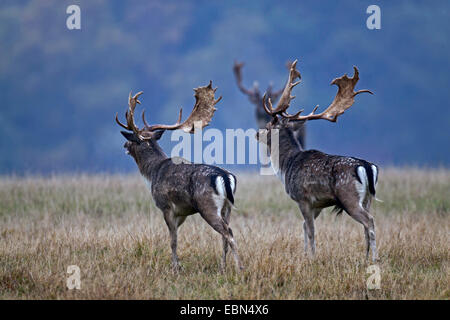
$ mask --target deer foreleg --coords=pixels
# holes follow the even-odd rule
[[[316,250],[315,241],[315,231],[314,220],[312,217],[308,216],[309,217],[305,217],[305,221],[307,226],[307,234],[310,246],[311,252],[314,257],[315,254],[315,248]]]
[[[308,251],[308,234],[306,222],[305,220],[303,223],[304,240],[304,251],[306,255]]]
[[[303,229],[304,229],[305,237],[305,250],[307,253],[307,245],[308,241],[311,249],[312,256],[313,255],[315,254],[315,232],[314,221],[315,217],[319,214],[316,215],[316,210],[312,209],[309,204],[301,202],[299,205],[300,210],[304,218]]]
[[[164,212],[164,218],[166,223],[168,227],[171,240],[172,262],[172,266],[174,270],[178,270],[180,267],[179,260],[177,254],[177,230],[178,226],[183,222],[180,223],[171,210],[168,210]]]

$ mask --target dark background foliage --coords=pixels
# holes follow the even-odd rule
[[[352,65],[358,66],[361,78],[357,88],[369,88],[375,92],[374,96],[360,95],[352,109],[343,116],[337,124],[320,121],[310,122],[308,129],[308,147],[334,153],[363,157],[383,165],[449,166],[450,162],[449,57],[450,1],[176,1],[66,1],[3,1],[0,5],[0,173],[20,173],[78,171],[136,171],[134,163],[122,151],[123,140],[113,119],[116,112],[123,116],[129,91],[144,90],[143,103],[151,122],[173,123],[180,105],[187,111],[193,106],[193,88],[205,84],[212,79],[223,99],[210,126],[223,130],[227,128],[250,128],[255,126],[254,109],[236,87],[232,72],[233,59],[245,61],[244,82],[248,87],[257,79],[263,90],[271,80],[279,88],[286,79],[285,60],[298,58],[303,82],[297,89],[293,109],[304,108],[309,112],[317,103],[323,108],[331,101],[337,89],[328,84],[335,77],[347,73],[352,74]],[[67,30],[66,25],[66,7],[77,3],[81,8],[81,30]],[[381,30],[367,30],[366,25],[366,9],[372,3],[381,7]],[[171,148],[170,135],[166,134],[163,140],[164,148]]]

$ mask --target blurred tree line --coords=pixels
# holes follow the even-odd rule
[[[297,88],[292,108],[310,110],[317,104],[324,108],[331,102],[336,92],[329,84],[333,78],[346,73],[352,74],[352,65],[358,65],[361,79],[357,87],[371,89],[376,95],[360,95],[353,108],[336,124],[311,122],[308,127],[308,147],[334,153],[363,157],[383,165],[449,166],[450,162],[449,58],[450,48],[448,37],[450,2],[416,3],[408,1],[378,1],[382,15],[381,30],[367,30],[366,25],[368,1],[344,1],[327,3],[312,1],[126,1],[3,1],[0,5],[0,106],[0,173],[20,173],[78,171],[122,171],[135,170],[135,166],[122,150],[123,140],[114,121],[115,112],[123,117],[129,91],[144,90],[143,103],[150,122],[175,122],[179,106],[183,106],[187,115],[194,103],[192,88],[207,84],[210,78],[223,96],[211,126],[221,129],[256,127],[253,107],[237,89],[232,72],[232,64],[235,59],[246,62],[243,72],[245,85],[250,86],[256,79],[263,90],[272,80],[276,89],[283,85],[286,77],[285,61],[297,58],[304,82]],[[81,7],[81,30],[67,30],[66,25],[66,7],[75,3]],[[168,149],[173,143],[167,133],[162,144]]]

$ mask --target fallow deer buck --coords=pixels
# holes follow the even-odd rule
[[[259,129],[265,128],[267,122],[271,121],[271,118],[264,110],[262,106],[263,102],[262,98],[257,82],[254,82],[254,85],[252,89],[247,89],[242,83],[242,68],[245,64],[243,62],[239,63],[235,61],[233,69],[238,87],[240,91],[247,95],[250,101],[255,107],[255,115]],[[299,122],[292,125],[293,132],[295,137],[299,142],[303,148],[305,148],[306,140],[306,128],[305,123]],[[282,93],[283,89],[277,91],[273,91],[273,87],[271,83],[267,89],[265,95],[273,101],[277,100]],[[286,65],[290,70],[291,63],[289,60]]]
[[[317,105],[309,115],[301,116],[302,110],[292,115],[287,113],[291,100],[296,97],[290,95],[292,90],[300,81],[294,82],[299,77],[299,73],[296,69],[297,60],[291,66],[288,80],[277,106],[273,109],[271,99],[266,104],[266,96],[263,97],[264,110],[271,118],[265,129],[258,132],[257,137],[258,141],[267,144],[271,151],[272,166],[278,160],[279,165],[274,168],[279,175],[285,187],[287,194],[297,203],[304,218],[303,222],[305,253],[309,242],[313,256],[315,252],[314,222],[323,208],[334,206],[338,213],[345,211],[354,219],[364,226],[367,249],[366,254],[367,259],[372,248],[372,258],[375,262],[377,257],[374,220],[369,211],[372,199],[375,195],[375,191],[378,175],[378,167],[370,162],[352,157],[329,155],[316,150],[304,150],[293,136],[292,125],[298,122],[321,119],[334,122],[354,103],[355,96],[364,92],[373,93],[368,90],[360,90],[354,93],[354,88],[359,79],[358,69],[354,66],[354,76],[350,79],[346,74],[330,82],[338,86],[338,91],[331,105],[323,113],[316,114]],[[272,149],[272,144],[278,137],[279,147]]]
[[[166,125],[162,124],[150,125],[146,122],[144,112],[141,114],[145,126],[139,130],[134,121],[134,115],[136,103],[140,104],[138,98],[142,92],[129,96],[128,109],[125,115],[128,125],[121,124],[116,114],[116,122],[127,131],[120,131],[127,140],[124,146],[128,154],[133,157],[150,190],[156,205],[162,212],[171,236],[172,262],[174,269],[178,270],[180,266],[177,254],[177,230],[187,217],[198,212],[207,223],[222,236],[223,245],[222,270],[225,271],[228,246],[230,246],[238,269],[242,269],[232,231],[229,225],[230,214],[234,201],[234,193],[236,189],[236,177],[227,171],[215,166],[200,164],[193,164],[184,159],[178,158],[168,158],[158,144],[158,141],[166,130],[182,129],[186,132],[194,133],[194,126],[199,129],[208,125],[216,109],[215,106],[221,98],[215,99],[214,94],[217,88],[213,90],[211,81],[208,86],[201,87],[194,89],[196,101],[192,112],[186,120],[181,123],[182,110],[180,110],[178,121],[172,125]]]

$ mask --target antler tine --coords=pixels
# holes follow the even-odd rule
[[[244,87],[244,86],[242,83],[242,67],[244,66],[244,62],[240,62],[240,63],[235,60],[234,64],[233,69],[235,76],[237,84],[239,88],[243,93],[248,95],[252,94],[252,90],[250,90]]]
[[[141,132],[138,128],[134,122],[134,112],[136,107],[136,103],[141,104],[141,103],[138,99],[139,96],[143,94],[143,91],[141,91],[132,96],[132,92],[130,90],[128,102],[129,107],[126,116],[127,121],[128,129],[132,131],[137,135],[141,137]]]
[[[165,130],[175,130],[180,128],[182,124],[181,122],[182,114],[182,108],[180,108],[179,115],[176,123],[171,125],[159,124],[149,126],[145,121],[146,128],[146,131]]]
[[[241,70],[245,63],[244,62],[240,62],[240,63],[235,60],[234,63],[233,70],[235,74],[238,81],[240,82],[242,78],[242,74]]]
[[[288,80],[283,91],[279,101],[275,109],[273,109],[272,103],[269,97],[268,102],[269,106],[267,106],[266,101],[267,93],[264,94],[263,99],[263,106],[266,113],[273,117],[280,115],[286,118],[292,118],[297,116],[302,112],[299,112],[294,115],[290,115],[285,111],[289,108],[291,100],[295,98],[295,96],[291,96],[291,92],[293,88],[301,82],[301,73],[296,69],[297,60],[291,63],[289,70],[289,75]],[[300,80],[294,82],[298,77]]]
[[[142,131],[138,129],[134,122],[134,113],[136,105],[136,103],[140,104],[141,103],[138,99],[139,96],[143,94],[143,92],[141,91],[132,96],[132,92],[129,93],[128,104],[128,109],[125,114],[125,117],[127,121],[127,125],[125,125],[119,121],[117,112],[115,119],[117,124],[121,126],[123,128],[127,130],[132,131],[137,134],[140,138],[142,138],[141,133]]]
[[[155,127],[148,124],[145,118],[145,109],[142,113],[142,119],[145,126],[146,131],[152,131],[156,130]],[[180,108],[179,114],[177,122],[173,125],[167,125],[170,127],[179,125],[181,121],[182,115],[182,108]],[[165,128],[161,128],[159,129],[163,129]],[[162,124],[161,126],[163,126]]]
[[[374,94],[369,90],[365,89],[355,92],[354,89],[359,79],[359,72],[356,66],[354,66],[354,74],[352,78],[349,78],[346,73],[342,76],[333,80],[331,83],[338,86],[338,91],[334,99],[327,109],[320,113],[315,115],[315,111],[316,111],[318,107],[317,105],[310,114],[306,116],[300,116],[299,114],[295,117],[289,117],[289,119],[294,120],[315,120],[320,119],[327,120],[331,122],[336,122],[339,116],[341,115],[349,108],[353,105],[355,96],[361,93],[366,93]]]
[[[182,115],[182,108],[180,108],[179,115],[177,122],[177,124],[181,123]]]
[[[271,116],[277,116],[273,114],[273,110],[271,100],[270,98],[268,99],[269,107],[267,106],[266,101],[267,97],[267,93],[265,92],[262,99],[263,105],[263,107],[267,114],[269,114]]]
[[[116,113],[115,119],[116,123],[122,127],[127,130],[131,130],[130,129],[119,121],[118,117],[118,113]]]
[[[143,110],[142,113],[142,118],[145,128],[151,127],[150,126],[147,122],[145,118],[145,110]]]
[[[371,90],[365,89],[361,89],[363,90],[357,90],[359,91],[355,92],[353,96],[355,96],[361,93],[369,93],[373,95],[373,92]]]
[[[297,62],[297,58],[293,63],[293,61],[289,59],[289,60],[286,61],[285,65],[288,71],[290,71],[291,67],[294,62]]]
[[[291,92],[294,87],[298,85],[301,81],[301,74],[296,68],[297,62],[299,60],[295,60],[291,65],[289,72],[288,80],[279,101],[276,107],[272,112],[273,115],[278,114],[280,115],[286,112],[290,105],[291,100],[295,98],[295,96],[291,96]],[[298,77],[300,80],[294,82]]]
[[[280,115],[284,118],[290,119],[294,119],[300,115],[304,110],[305,109],[302,109],[296,113],[292,115],[291,115],[286,112],[284,112]]]

